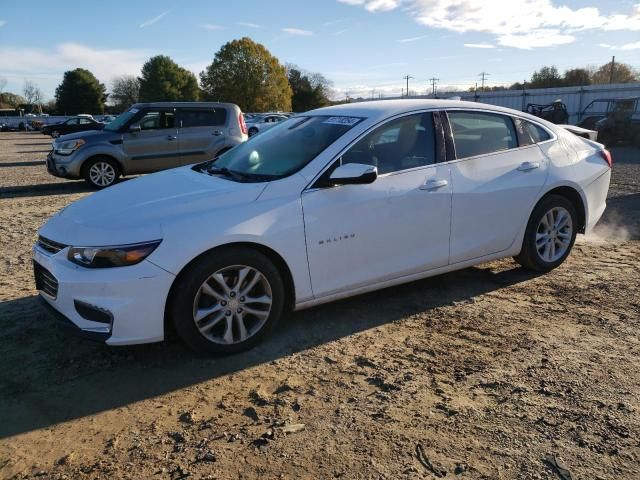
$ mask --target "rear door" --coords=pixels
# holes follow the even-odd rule
[[[519,139],[513,117],[508,115],[479,111],[452,110],[447,112],[455,146],[456,159],[450,163],[453,196],[452,205],[450,264],[456,263],[504,251],[510,247],[528,220],[529,214],[538,195],[546,180],[548,169],[548,160],[536,144]]]
[[[228,115],[225,107],[208,108],[179,108],[177,112],[179,131],[179,142],[178,149],[180,156],[179,162],[184,165],[200,162],[214,158],[217,152],[226,145],[225,130]]]
[[[175,116],[175,109],[169,108],[150,108],[140,112],[130,125],[140,125],[140,131],[123,133],[123,149],[128,158],[127,173],[141,173],[161,170],[181,165],[178,158],[178,131]]]

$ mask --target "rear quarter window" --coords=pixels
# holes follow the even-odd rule
[[[514,118],[514,122],[520,146],[526,146],[542,142],[550,139],[551,137],[549,133],[544,129],[535,124],[520,118]]]
[[[197,127],[212,127],[225,125],[227,120],[227,110],[222,108],[203,109],[183,110],[180,112],[180,116],[182,124],[182,128]]]

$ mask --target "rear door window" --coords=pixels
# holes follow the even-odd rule
[[[210,127],[223,126],[226,124],[227,116],[227,111],[223,108],[209,109],[190,109],[180,110],[179,114],[182,128],[199,127]]]
[[[518,147],[518,141],[513,122],[509,116],[498,114],[482,112],[448,111],[448,115],[456,150],[456,155],[458,159],[508,150]]]

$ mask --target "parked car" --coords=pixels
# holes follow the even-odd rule
[[[75,179],[83,178],[94,188],[104,188],[114,184],[121,175],[148,173],[211,159],[247,139],[247,132],[242,113],[237,105],[225,103],[187,102],[138,103],[106,125],[101,125],[101,131],[79,133],[59,138],[53,142],[53,148],[47,158],[47,169],[51,174],[59,177]]]
[[[598,141],[606,145],[611,146],[621,142],[631,143],[640,146],[640,97],[628,97],[626,98],[619,98],[597,99],[590,102],[580,115],[580,120],[577,125],[581,127],[598,131]]]
[[[117,117],[114,115],[104,115],[100,120],[101,123],[106,124],[111,123]]]
[[[41,131],[44,135],[49,135],[54,138],[73,133],[95,130],[101,130],[105,125],[86,116],[75,116],[63,122],[49,125],[42,126]]]
[[[161,341],[170,328],[192,349],[216,353],[236,352],[252,347],[265,336],[287,309],[299,309],[513,255],[523,267],[546,273],[562,264],[571,251],[577,233],[591,230],[604,212],[611,171],[611,155],[602,145],[574,135],[553,124],[522,112],[471,102],[439,100],[388,100],[326,107],[293,118],[287,128],[274,128],[210,161],[134,179],[81,199],[51,218],[41,229],[33,251],[36,285],[46,304],[72,328],[112,345]]]
[[[267,115],[257,116],[253,117],[251,122],[248,123],[248,134],[250,137],[259,133],[267,130],[278,124],[278,123],[283,121],[288,120],[289,117],[279,114],[273,114]]]

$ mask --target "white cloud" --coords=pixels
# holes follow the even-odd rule
[[[303,29],[287,27],[288,28],[282,28],[281,31],[287,34],[295,36],[312,36],[313,32],[309,30],[303,30]]]
[[[508,2],[479,0],[337,0],[343,3],[360,6],[369,11],[393,10],[400,6],[420,23],[428,27],[447,29],[458,33],[479,32],[495,35],[500,45],[523,49],[527,49],[566,44],[575,41],[574,32],[585,30],[603,30],[640,31],[640,3],[636,4],[631,12],[627,14],[618,13],[610,15],[601,14],[598,8],[592,7],[573,8],[548,0],[512,0]]]
[[[492,44],[482,43],[466,43],[465,42],[464,47],[470,48],[483,49],[492,49],[496,47]]]
[[[247,22],[237,22],[237,25],[244,27],[257,29],[261,29],[264,28],[263,26],[258,24]]]
[[[349,29],[342,29],[332,33],[335,36],[339,36],[349,31]]]
[[[338,0],[339,2],[351,5],[362,5],[367,10],[371,12],[392,10],[398,7],[403,0]]]
[[[140,28],[145,28],[154,24],[160,20],[170,12],[170,10],[168,10],[151,19],[147,20],[141,24],[140,23]]]
[[[212,24],[202,24],[201,27],[208,30],[220,30],[224,29],[224,27],[220,25]]]
[[[1,27],[5,26],[7,22],[4,20],[0,20],[0,27]]]
[[[612,45],[604,43],[597,45],[603,48],[607,48],[613,50],[620,50],[624,51],[640,49],[640,42],[636,42],[632,43],[629,43],[621,45]]]
[[[400,39],[396,40],[399,43],[408,43],[418,41],[422,39],[426,38],[426,35],[421,35],[423,36],[418,36]]]

